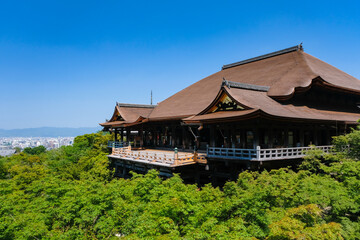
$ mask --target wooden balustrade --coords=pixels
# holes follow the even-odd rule
[[[166,166],[179,166],[189,164],[202,163],[207,164],[207,158],[219,158],[233,160],[265,161],[276,160],[296,159],[304,157],[307,151],[314,149],[320,149],[326,153],[330,152],[333,146],[324,146],[304,147],[282,148],[261,149],[260,146],[256,149],[219,148],[211,147],[207,147],[207,155],[199,155],[191,153],[176,153],[156,151],[148,151],[144,150],[136,151],[131,151],[131,145],[126,147],[116,147],[112,148],[112,155],[125,159],[133,161],[144,162],[150,164],[160,164]]]
[[[228,148],[224,148],[208,147],[207,150],[207,156],[209,157],[213,157],[231,159],[238,159],[251,160],[255,158],[256,158],[256,153],[257,155],[256,149],[246,149]]]
[[[108,141],[108,147],[111,148],[117,148],[126,147],[130,145],[129,142],[125,142],[113,141]]]
[[[262,149],[259,147],[256,149],[247,149],[227,148],[223,148],[207,147],[207,157],[213,158],[234,159],[242,160],[261,161],[277,160],[294,159],[301,158],[305,156],[307,151],[314,149],[320,149],[326,153],[330,152],[333,146],[329,145],[325,146],[304,147],[282,148]]]
[[[174,153],[154,151],[148,151],[144,150],[138,151],[132,151],[130,146],[126,147],[120,147],[112,149],[112,155],[127,159],[129,160],[136,161],[146,162],[150,164],[158,163],[169,166],[176,166],[196,163],[194,159],[194,154],[190,153]],[[206,163],[206,157],[201,155],[201,156],[197,158],[199,162]]]

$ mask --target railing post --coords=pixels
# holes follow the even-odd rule
[[[175,147],[174,152],[174,164],[177,165],[178,165],[178,149],[179,148]]]
[[[256,149],[256,159],[259,160],[260,160],[260,151],[261,147],[259,146],[257,146]]]

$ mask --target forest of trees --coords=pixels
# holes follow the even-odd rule
[[[268,171],[246,171],[241,173],[236,182],[227,182],[222,189],[207,185],[200,188],[195,185],[185,185],[179,175],[165,180],[158,177],[157,171],[151,171],[145,175],[133,174],[132,179],[114,179],[112,171],[109,167],[106,144],[112,136],[100,133],[84,135],[76,138],[73,145],[50,151],[42,149],[29,149],[10,157],[0,158],[0,239],[190,239],[342,239],[360,239],[360,156],[360,130],[353,130],[351,134],[334,138],[335,154],[324,154],[320,151],[312,149],[297,169],[285,168]]]

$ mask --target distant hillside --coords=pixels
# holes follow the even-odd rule
[[[0,129],[0,137],[74,137],[80,135],[91,133],[94,133],[102,129],[99,127],[94,127],[72,128],[68,128],[46,127],[41,127],[39,128],[32,128],[18,129],[14,129],[8,130]]]

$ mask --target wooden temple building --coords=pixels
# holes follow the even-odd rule
[[[161,175],[168,176],[179,171],[184,178],[198,183],[212,181],[215,185],[219,181],[236,178],[239,172],[248,168],[265,164],[270,165],[302,158],[310,144],[329,152],[332,137],[346,132],[355,125],[360,117],[360,81],[338,69],[304,52],[301,45],[257,57],[223,66],[221,70],[193,84],[156,105],[145,105],[116,103],[114,112],[110,120],[100,124],[107,131],[114,132],[114,141],[109,143],[112,152],[109,156],[113,162],[118,176],[127,177],[130,171],[144,172],[152,168],[159,169]]]

